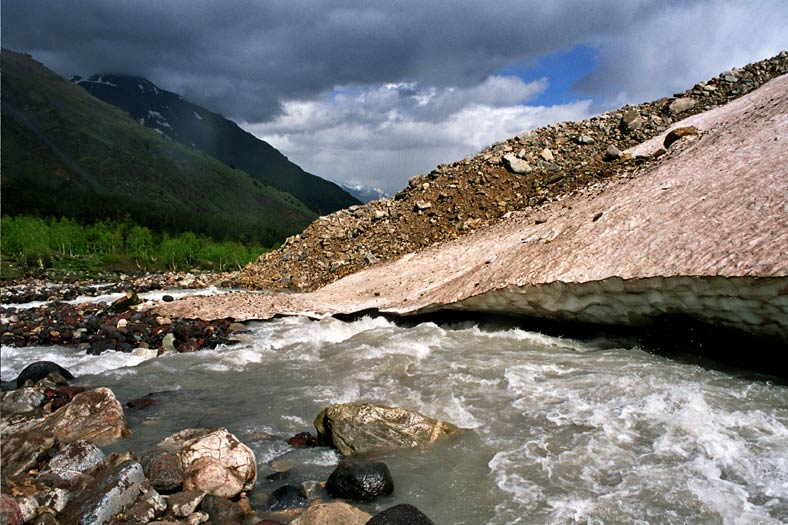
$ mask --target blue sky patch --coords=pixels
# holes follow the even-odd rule
[[[513,65],[496,73],[504,75],[516,75],[528,83],[546,77],[549,82],[548,88],[528,102],[528,105],[539,105],[548,106],[568,103],[581,98],[573,89],[575,82],[591,72],[596,68],[597,60],[597,50],[587,45],[582,44],[574,46],[570,51],[545,55],[539,58],[535,66]]]

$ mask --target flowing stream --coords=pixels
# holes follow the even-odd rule
[[[105,449],[142,452],[175,431],[189,427],[226,427],[254,450],[258,461],[258,486],[251,496],[253,506],[261,506],[267,492],[285,483],[326,479],[339,457],[327,448],[292,450],[282,438],[313,429],[312,422],[322,408],[334,403],[364,400],[411,408],[469,430],[434,447],[378,453],[373,456],[387,464],[395,480],[395,494],[361,507],[371,513],[401,502],[413,503],[438,524],[614,524],[778,524],[788,522],[788,386],[672,361],[608,339],[586,342],[540,335],[511,326],[469,323],[401,325],[381,317],[346,321],[331,319],[316,321],[296,317],[250,323],[246,341],[236,345],[144,361],[115,351],[92,357],[68,348],[2,348],[2,378],[11,380],[29,361],[53,359],[77,375],[76,385],[111,387],[121,402],[155,393],[157,405],[126,413],[134,436]],[[293,468],[287,481],[268,481],[272,468]]]

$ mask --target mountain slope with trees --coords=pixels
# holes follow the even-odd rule
[[[213,158],[142,126],[123,111],[92,96],[26,55],[3,49],[2,54],[2,202],[4,215],[32,214],[42,216],[63,216],[86,222],[128,216],[137,223],[158,231],[202,233],[218,239],[230,238],[273,244],[302,229],[317,215],[299,200]]]
[[[292,194],[319,214],[326,214],[360,203],[357,199],[335,184],[304,171],[272,146],[240,128],[235,122],[184,99],[178,94],[161,89],[146,79],[131,76],[102,74],[92,76],[86,79],[74,78],[74,82],[96,97],[126,111],[136,120],[145,126],[159,131],[165,135],[187,146],[195,148],[231,166],[245,171],[258,181]]]

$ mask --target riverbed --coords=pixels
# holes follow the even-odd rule
[[[395,482],[394,495],[361,506],[371,513],[404,501],[416,505],[437,524],[616,523],[659,524],[675,523],[776,524],[788,522],[788,387],[769,378],[720,371],[655,356],[622,339],[577,340],[547,336],[501,322],[397,323],[379,316],[348,321],[289,317],[250,323],[239,344],[149,360],[111,351],[95,357],[64,347],[2,348],[2,378],[11,380],[28,362],[45,359],[59,362],[78,377],[72,384],[110,387],[122,402],[149,395],[158,403],[141,411],[126,410],[133,435],[104,450],[143,452],[168,435],[186,427],[226,427],[256,452],[259,479],[250,501],[262,513],[266,493],[280,485],[313,479],[324,480],[340,458],[328,448],[292,450],[284,440],[297,432],[314,431],[311,423],[322,408],[335,403],[363,400],[410,408],[468,429],[460,435],[431,447],[373,454],[388,465]],[[275,468],[292,468],[287,480],[268,481]]]

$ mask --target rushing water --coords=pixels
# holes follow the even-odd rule
[[[9,380],[30,360],[52,359],[72,370],[84,386],[110,386],[122,402],[155,392],[159,403],[142,411],[126,413],[135,435],[114,445],[114,449],[142,451],[181,428],[225,426],[255,450],[259,467],[258,488],[252,496],[253,505],[261,500],[260,494],[279,485],[265,479],[275,466],[294,461],[290,483],[327,477],[339,458],[329,449],[291,450],[281,438],[312,429],[312,421],[322,408],[333,403],[368,400],[415,409],[469,430],[432,448],[393,451],[374,455],[388,465],[397,486],[393,495],[363,507],[371,512],[405,501],[416,505],[438,524],[580,523],[675,524],[775,524],[788,522],[788,387],[679,363],[609,341],[585,342],[549,337],[507,326],[478,326],[473,323],[398,325],[386,319],[369,317],[354,321],[287,318],[249,324],[248,340],[235,346],[144,361],[113,352],[91,357],[66,348],[2,348],[2,377]]]

